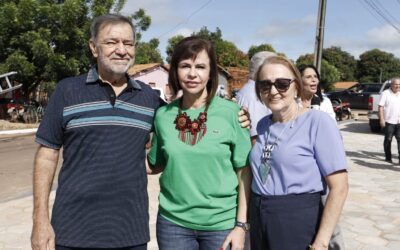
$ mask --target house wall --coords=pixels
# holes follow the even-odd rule
[[[167,99],[172,95],[171,91],[168,85],[168,72],[162,68],[160,67],[151,71],[145,72],[141,72],[135,75],[134,78],[152,86],[157,87],[163,89]],[[149,84],[151,83],[156,83],[154,84]]]

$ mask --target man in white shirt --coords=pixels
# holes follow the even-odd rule
[[[255,82],[256,76],[258,69],[264,61],[266,59],[271,56],[276,55],[275,53],[267,51],[261,51],[253,55],[250,61],[249,66],[249,79],[247,83],[243,86],[237,94],[236,98],[239,105],[243,107],[246,107],[250,115],[251,121],[251,126],[250,133],[252,144],[254,144],[257,136],[257,125],[259,121],[262,118],[271,113],[271,111],[262,103],[258,99],[255,92]]]
[[[396,77],[391,80],[391,87],[388,89],[382,92],[379,102],[379,112],[380,126],[385,129],[384,147],[385,155],[385,161],[392,163],[391,145],[392,139],[394,135],[397,141],[399,162],[400,165],[400,77]]]

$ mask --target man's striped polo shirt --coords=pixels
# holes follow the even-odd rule
[[[37,132],[36,142],[44,146],[55,149],[63,148],[63,163],[59,176],[57,192],[51,221],[56,234],[56,244],[70,247],[115,248],[142,244],[149,241],[147,179],[145,164],[145,147],[153,122],[155,111],[163,102],[149,86],[130,78],[126,89],[117,97],[109,84],[101,82],[94,67],[87,74],[65,79],[58,83],[55,91],[50,99],[44,118]]]

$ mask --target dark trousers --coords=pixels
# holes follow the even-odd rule
[[[110,250],[147,250],[147,243],[145,243],[145,244],[133,246],[120,248],[86,248],[68,247],[64,246],[56,245],[56,250],[107,250],[105,249]]]
[[[262,197],[253,193],[251,198],[250,213],[250,220],[251,228],[250,232],[251,244],[251,250],[307,250],[309,245],[315,238],[319,225],[323,209],[320,193],[292,195],[274,196]]]
[[[385,156],[386,160],[392,160],[391,147],[392,139],[394,135],[397,141],[398,151],[398,156],[400,161],[400,124],[394,124],[386,123],[385,125],[385,129],[384,148]]]

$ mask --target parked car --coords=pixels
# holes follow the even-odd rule
[[[368,103],[369,103],[369,109],[368,113],[369,125],[372,132],[376,132],[376,133],[381,131],[380,122],[379,124],[378,108],[378,104],[380,96],[382,92],[390,87],[390,81],[385,81],[382,85],[380,90],[379,93],[370,95]]]
[[[333,104],[338,104],[344,102],[349,103],[351,109],[363,109],[368,110],[368,100],[370,95],[379,93],[381,88],[382,84],[378,83],[358,83],[347,89],[341,91],[329,92],[325,94],[329,97]]]

